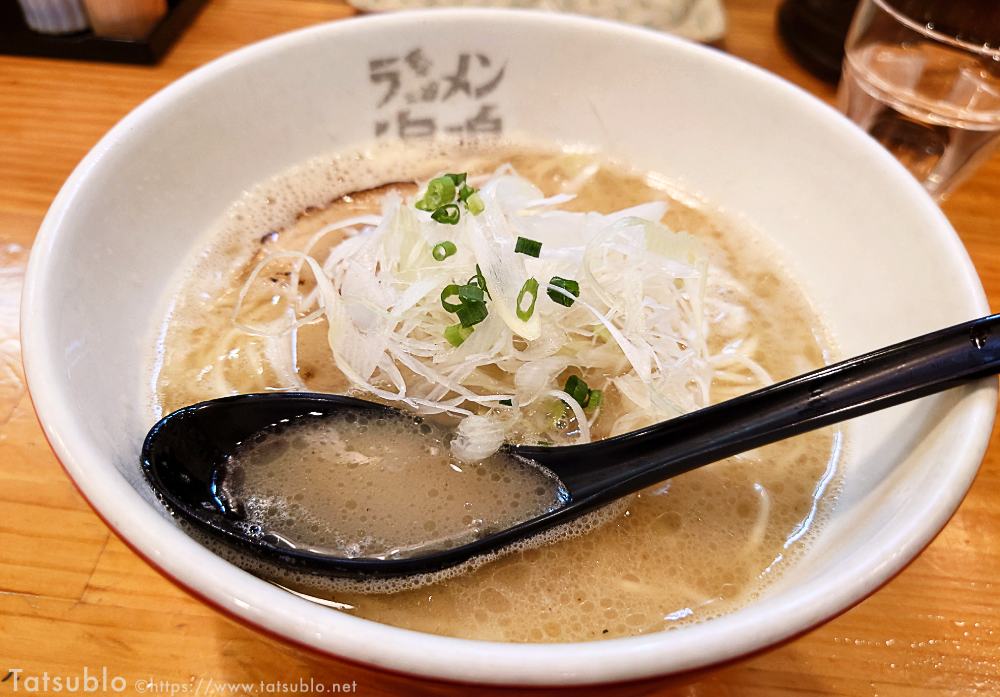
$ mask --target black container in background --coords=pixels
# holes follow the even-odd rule
[[[208,0],[167,0],[168,12],[145,38],[136,40],[99,37],[88,31],[65,35],[54,35],[38,33],[28,27],[17,3],[12,0],[0,0],[0,54],[6,54],[80,60],[102,61],[118,63],[155,64],[160,60],[188,26]]]
[[[794,58],[810,72],[825,81],[835,84],[839,81],[844,53],[844,45],[853,15],[859,0],[785,0],[778,12],[778,31]]]

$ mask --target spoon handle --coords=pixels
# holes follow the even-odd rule
[[[992,315],[921,336],[808,373],[636,432],[589,445],[560,448],[560,457],[544,457],[545,464],[563,480],[574,499],[595,498],[592,503],[604,502],[709,463],[798,434],[925,396],[977,378],[1000,373],[1000,315]],[[530,449],[519,450],[525,457],[532,457]]]

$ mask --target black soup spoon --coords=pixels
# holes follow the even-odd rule
[[[292,548],[266,535],[251,536],[216,486],[216,472],[239,443],[276,424],[308,415],[320,418],[347,410],[401,413],[390,407],[346,396],[306,393],[275,393],[240,395],[208,401],[178,410],[160,420],[148,433],[141,454],[144,475],[163,502],[175,513],[213,537],[286,568],[334,576],[362,578],[402,576],[440,571],[566,523],[610,502],[658,482],[739,453],[818,428],[898,404],[1000,372],[1000,315],[992,315],[902,342],[631,433],[588,444],[552,447],[506,445],[508,452],[535,461],[560,479],[568,495],[561,506],[534,518],[451,548],[428,550],[403,558],[343,558],[313,550]]]

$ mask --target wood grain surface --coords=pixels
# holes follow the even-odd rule
[[[355,681],[357,695],[440,693],[444,686],[422,685],[333,661],[278,643],[234,622],[181,591],[148,566],[107,529],[78,494],[45,443],[23,386],[18,339],[18,299],[27,250],[50,202],[73,167],[106,130],[143,99],[186,72],[234,48],[290,29],[354,14],[345,3],[334,0],[213,0],[161,65],[151,68],[0,56],[0,682],[13,668],[22,670],[19,676],[99,674],[102,667],[127,679],[126,694],[169,694],[169,683],[205,694],[228,681],[252,683],[281,681],[331,684]],[[774,650],[678,684],[648,684],[593,691],[597,694],[728,695],[1000,695],[1000,570],[1000,449],[995,439],[976,482],[955,518],[919,559],[874,596],[824,626]],[[1000,307],[1000,156],[995,157],[945,203],[944,209],[970,251],[994,307]],[[773,30],[776,0],[728,0],[730,27],[724,49],[777,73],[829,101],[834,91],[796,66],[778,44]],[[11,678],[0,684],[0,694],[13,691]]]

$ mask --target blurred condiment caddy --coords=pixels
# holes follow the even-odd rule
[[[186,28],[207,0],[18,0],[18,3],[0,1],[0,53],[81,60],[152,64],[157,62]]]

